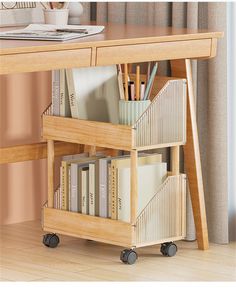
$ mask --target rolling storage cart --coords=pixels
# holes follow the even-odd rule
[[[132,264],[137,260],[136,248],[157,244],[161,244],[161,253],[166,256],[174,256],[178,248],[172,241],[184,239],[186,234],[186,176],[179,173],[179,146],[186,142],[186,79],[171,79],[166,82],[164,86],[153,99],[150,105],[133,126],[122,125],[54,116],[50,116],[50,109],[46,110],[43,116],[43,137],[47,139],[48,149],[48,200],[47,205],[43,207],[43,230],[52,232],[44,236],[43,243],[49,247],[56,247],[60,240],[56,233],[127,247],[121,253],[120,260],[125,263]],[[131,155],[131,188],[130,192],[131,202],[131,223],[67,211],[53,208],[54,186],[54,141],[62,141],[93,146],[93,152],[96,146],[120,150],[129,151]],[[171,171],[166,179],[140,214],[137,214],[137,158],[140,151],[162,148],[171,146]]]

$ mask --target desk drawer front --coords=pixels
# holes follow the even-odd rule
[[[129,45],[109,47],[101,47],[97,49],[97,59],[96,66],[103,65],[126,63],[139,62],[161,60],[167,60],[188,58],[205,57],[209,57],[211,52],[211,39],[205,39],[201,40],[191,40],[175,42],[155,43],[145,44]]]
[[[85,67],[91,65],[91,48],[85,48],[85,49],[61,51],[54,51],[35,53],[28,53],[9,55],[0,56],[0,62],[1,66],[0,73],[5,74],[21,72],[26,72],[43,71],[62,68],[79,67]]]

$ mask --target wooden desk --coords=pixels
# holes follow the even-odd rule
[[[186,75],[188,83],[188,95],[187,142],[184,148],[184,155],[185,165],[189,181],[194,216],[197,235],[198,247],[201,249],[208,249],[208,237],[205,208],[204,196],[198,138],[194,100],[190,59],[211,58],[216,55],[217,39],[224,35],[220,32],[212,32],[201,30],[178,29],[169,27],[161,28],[149,26],[137,26],[127,25],[105,24],[106,28],[104,33],[89,37],[66,42],[24,41],[0,40],[0,74],[7,74],[23,72],[31,72],[58,69],[63,68],[97,66],[122,63],[128,63],[161,60],[173,60],[172,65],[172,71],[177,75],[182,77]],[[0,149],[0,163],[8,163],[45,158],[47,154],[46,144],[42,143],[37,144],[4,148]],[[78,152],[78,146],[72,144],[58,143],[55,148],[55,155],[60,155]],[[177,62],[175,60],[182,60]]]

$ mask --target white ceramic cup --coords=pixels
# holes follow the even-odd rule
[[[44,14],[45,24],[65,25],[67,25],[68,21],[68,19],[69,9],[44,9]]]

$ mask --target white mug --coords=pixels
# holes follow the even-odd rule
[[[45,24],[65,25],[67,25],[68,21],[68,19],[69,9],[44,9],[44,14]]]

